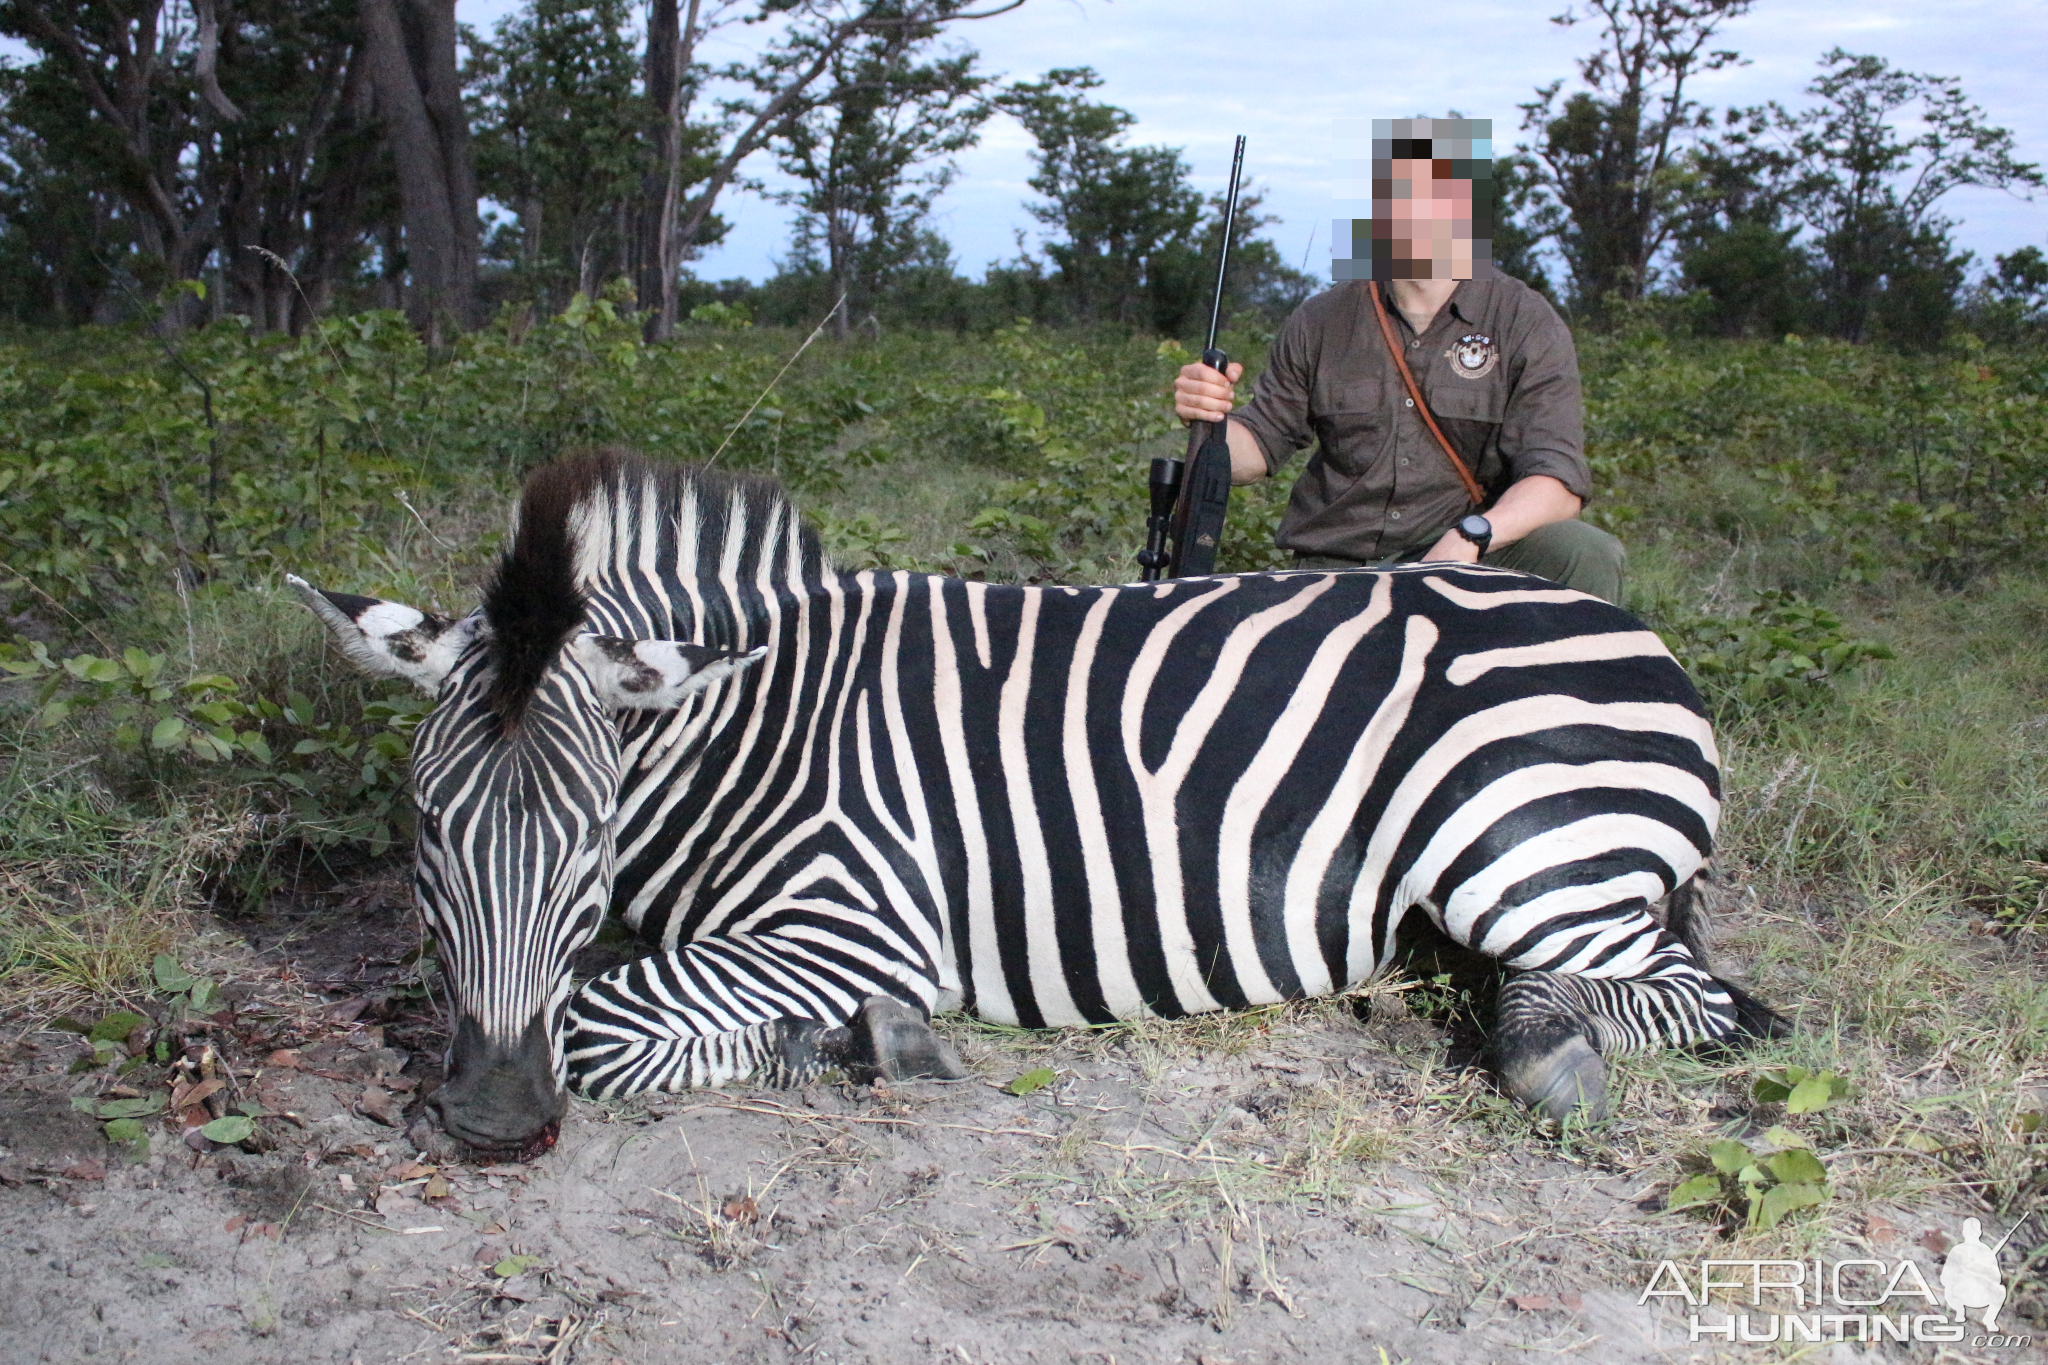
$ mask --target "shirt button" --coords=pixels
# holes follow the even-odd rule
[[[1414,401],[1411,397],[1403,400],[1406,407],[1413,408],[1414,406]]]
[[[1403,466],[1408,466],[1411,462],[1408,457],[1401,457],[1399,460],[1399,464]]]
[[[1389,512],[1389,516],[1390,520],[1400,520],[1402,515],[1400,511],[1397,510]]]
[[[1411,348],[1417,347],[1421,344],[1419,338],[1411,340]]]

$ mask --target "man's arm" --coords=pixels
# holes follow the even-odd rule
[[[1183,367],[1175,379],[1175,411],[1185,421],[1219,421],[1233,410],[1235,384],[1243,372],[1243,364],[1234,362],[1229,363],[1227,379],[1205,364],[1196,362]],[[1230,451],[1233,485],[1244,485],[1260,481],[1268,475],[1266,458],[1255,436],[1240,422],[1227,427],[1227,443]]]
[[[1578,517],[1591,490],[1590,475],[1584,456],[1583,405],[1571,332],[1546,301],[1524,290],[1522,305],[1508,329],[1502,360],[1515,363],[1516,372],[1499,435],[1512,483],[1485,514],[1493,528],[1492,549],[1510,544],[1542,526]],[[1447,530],[1424,558],[1470,562],[1477,560],[1476,547],[1452,529]]]
[[[1489,548],[1496,548],[1515,542],[1541,526],[1577,517],[1583,503],[1557,478],[1546,475],[1531,475],[1515,482],[1484,514],[1494,530]],[[1444,534],[1423,559],[1475,562],[1479,559],[1478,547],[1453,528]]]

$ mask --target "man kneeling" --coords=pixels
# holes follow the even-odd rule
[[[1182,368],[1175,382],[1176,410],[1185,421],[1232,418],[1228,430],[1234,484],[1249,484],[1276,472],[1298,448],[1318,447],[1294,488],[1276,540],[1306,568],[1337,568],[1421,560],[1476,561],[1527,572],[1619,604],[1625,553],[1618,539],[1576,518],[1592,489],[1583,447],[1583,407],[1574,345],[1567,326],[1541,294],[1491,268],[1489,245],[1492,191],[1489,120],[1375,120],[1374,209],[1370,242],[1337,264],[1337,284],[1297,308],[1281,328],[1249,405],[1233,411],[1236,363],[1226,378],[1198,362]]]

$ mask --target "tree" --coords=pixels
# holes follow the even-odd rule
[[[1017,82],[997,102],[1021,122],[1038,145],[1033,157],[1038,172],[1028,182],[1045,200],[1028,208],[1033,217],[1058,233],[1044,248],[1056,267],[1068,307],[1077,321],[1135,326],[1150,322],[1146,287],[1168,266],[1174,247],[1193,234],[1202,215],[1203,199],[1188,183],[1188,169],[1178,150],[1161,146],[1130,147],[1123,144],[1136,118],[1125,110],[1086,97],[1103,83],[1091,68],[1052,69],[1040,82]]]
[[[1988,340],[2011,343],[2031,333],[2039,336],[2048,322],[2048,254],[2031,245],[1994,258],[1993,270],[1970,291],[1968,306],[1969,324]]]
[[[1535,162],[1525,152],[1494,158],[1491,179],[1491,261],[1497,271],[1519,279],[1549,297],[1552,287],[1539,253],[1544,235],[1525,220],[1539,208],[1540,172]],[[1475,203],[1475,214],[1482,207]]]
[[[410,285],[406,308],[415,325],[435,341],[448,328],[460,329],[475,323],[479,232],[477,187],[456,55],[455,0],[360,0],[360,16],[371,88],[396,175]]]
[[[151,285],[194,277],[214,246],[219,208],[216,186],[201,184],[190,174],[186,154],[194,138],[196,121],[220,116],[191,100],[190,66],[181,71],[179,35],[165,32],[163,0],[13,0],[2,12],[5,32],[25,40],[41,59],[19,94],[46,115],[44,145],[79,157],[88,174],[115,191],[126,230]]]
[[[7,77],[4,188],[8,249],[20,286],[46,303],[57,318],[112,317],[173,282],[217,273],[212,306],[245,314],[259,330],[300,325],[361,257],[361,214],[376,211],[383,174],[373,135],[354,0],[194,0],[190,25],[158,0],[87,5],[27,0],[0,8],[0,27],[28,42],[37,60]],[[173,326],[196,308],[190,294],[168,294],[164,321]]]
[[[1730,109],[1717,133],[1703,137],[1682,159],[1678,181],[1679,207],[1674,211],[1676,254],[1684,289],[1704,297],[1700,321],[1707,331],[1726,336],[1778,336],[1808,328],[1812,317],[1813,271],[1809,253],[1797,241],[1801,225],[1788,219],[1798,165],[1796,155],[1776,141],[1766,109]]]
[[[630,273],[635,199],[642,190],[645,156],[639,140],[649,118],[635,83],[640,66],[627,30],[631,17],[625,0],[535,0],[526,10],[499,21],[490,40],[465,35],[472,59],[466,72],[481,188],[487,196],[514,209],[517,229],[491,251],[508,262],[524,290],[549,310],[563,306],[574,293],[594,294],[600,276]]]
[[[969,49],[919,61],[920,51],[937,37],[938,27],[903,25],[865,33],[836,53],[830,71],[834,102],[809,102],[787,116],[775,135],[779,164],[806,187],[782,196],[802,210],[797,226],[798,256],[820,257],[835,298],[844,294],[847,305],[833,315],[836,335],[844,337],[852,319],[873,315],[879,295],[893,275],[913,265],[929,266],[930,244],[922,227],[934,201],[956,173],[949,157],[973,143],[994,108],[981,94],[989,79],[974,72],[977,55]]]
[[[1026,0],[993,0],[989,8],[967,12],[964,0],[762,0],[747,10],[734,3],[705,14],[693,0],[688,17],[676,22],[674,45],[668,44],[667,0],[658,0],[653,31],[661,45],[650,60],[650,85],[657,104],[672,70],[675,78],[666,126],[676,134],[659,140],[659,155],[667,163],[652,175],[665,188],[656,231],[640,234],[661,248],[651,270],[659,287],[658,301],[642,290],[649,339],[667,338],[675,327],[681,265],[715,227],[713,211],[720,195],[738,177],[741,164],[767,145],[788,119],[808,108],[835,104],[852,92],[827,79],[842,51],[864,38],[897,30],[935,32],[944,25],[992,17],[1020,8]],[[779,33],[756,58],[708,72],[691,67],[688,61],[710,31],[724,24],[779,23]],[[697,124],[706,132],[693,141],[691,111],[709,75],[740,85],[750,93],[721,101],[718,118]]]
[[[648,123],[644,137],[648,153],[642,172],[641,189],[634,216],[633,266],[637,298],[647,307],[658,328],[663,317],[673,326],[682,258],[675,232],[678,198],[688,183],[703,176],[708,167],[688,163],[703,160],[704,129],[691,129],[686,118],[695,77],[694,51],[704,13],[702,0],[689,0],[686,12],[675,0],[649,0],[642,84]]]
[[[2015,159],[2012,133],[1986,123],[1982,109],[1966,99],[1956,79],[1898,71],[1876,56],[1856,56],[1836,47],[1821,59],[1822,73],[1807,88],[1818,103],[1796,114],[1773,106],[1772,119],[1787,137],[1799,171],[1789,199],[1814,239],[1822,304],[1830,331],[1852,341],[1880,334],[1907,345],[1927,345],[1940,340],[1969,258],[1952,250],[1949,234],[1954,224],[1936,211],[1937,202],[1959,186],[2039,189],[2045,185],[2039,167]],[[1917,116],[1918,132],[1901,133],[1899,115],[1909,109]]]
[[[1562,80],[1538,89],[1536,99],[1524,106],[1524,127],[1534,132],[1539,181],[1548,202],[1536,221],[1558,244],[1566,260],[1575,307],[1599,317],[1609,298],[1639,298],[1652,283],[1652,264],[1672,232],[1672,161],[1681,135],[1702,125],[1704,110],[1685,93],[1690,77],[1739,62],[1739,54],[1707,46],[1723,21],[1746,12],[1752,0],[1586,0],[1584,14],[1570,8],[1551,22],[1566,27],[1597,17],[1603,25],[1600,48],[1577,63],[1584,88],[1559,101]]]
[[[1154,252],[1146,267],[1146,323],[1160,335],[1196,338],[1208,325],[1226,207],[1226,195],[1217,193],[1206,200],[1201,217],[1191,232],[1167,242]],[[1260,212],[1264,195],[1251,183],[1242,188],[1231,232],[1231,246],[1219,317],[1226,324],[1252,317],[1272,328],[1314,291],[1316,279],[1286,264],[1272,240],[1254,235],[1277,219]]]
[[[257,330],[296,330],[309,322],[364,256],[364,216],[388,205],[388,162],[382,159],[353,4],[346,0],[242,0],[220,9],[215,74],[200,84],[200,97],[218,113],[232,108],[201,142],[201,172],[219,178],[219,235],[215,258],[226,296],[219,306],[247,317]]]

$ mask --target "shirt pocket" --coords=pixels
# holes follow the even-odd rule
[[[1428,396],[1433,413],[1439,418],[1498,426],[1503,420],[1507,394],[1505,384],[1490,376],[1480,381],[1453,377],[1436,383]]]
[[[1353,478],[1363,473],[1381,456],[1393,430],[1392,396],[1384,383],[1376,380],[1351,379],[1318,392],[1311,418],[1325,464]]]

